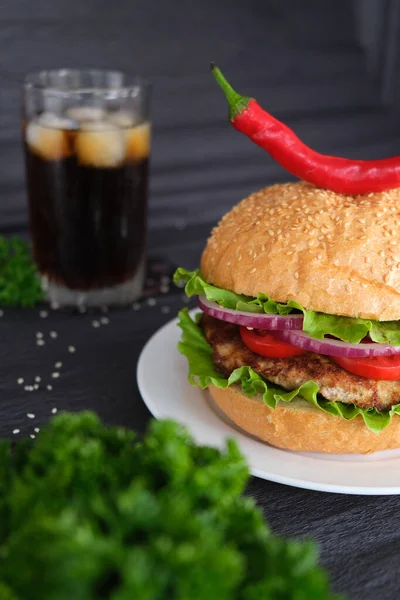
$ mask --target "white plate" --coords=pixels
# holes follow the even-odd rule
[[[137,371],[139,390],[150,412],[157,418],[171,418],[183,423],[189,428],[196,441],[201,444],[222,447],[226,438],[236,438],[254,476],[272,481],[307,489],[348,494],[381,495],[400,494],[400,450],[385,451],[368,456],[358,455],[327,455],[316,453],[296,453],[275,448],[248,435],[227,420],[217,409],[208,393],[190,385],[187,380],[187,360],[176,351],[181,332],[175,318],[157,331],[146,344],[139,359]]]

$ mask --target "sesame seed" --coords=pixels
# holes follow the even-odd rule
[[[34,391],[35,390],[38,390],[39,388],[39,386],[36,382],[33,386]]]
[[[76,349],[75,346],[71,345],[69,345],[68,348],[68,352],[71,353],[75,353]]]
[[[97,328],[100,327],[100,322],[96,320],[93,320],[92,322],[92,326],[93,328]]]
[[[294,277],[297,281],[299,278],[299,273],[297,272],[294,273]]]
[[[103,325],[105,325],[109,324],[110,321],[108,317],[102,317],[101,316],[100,321]]]
[[[36,435],[35,437],[35,434],[30,434],[30,438],[35,439]]]
[[[0,316],[1,318],[4,314],[4,312],[1,308],[0,310]]]
[[[162,284],[160,287],[161,294],[162,293],[168,293],[170,289],[169,285]]]
[[[39,316],[42,318],[47,318],[48,314],[48,312],[44,310],[43,310],[39,312]]]
[[[52,302],[51,304],[51,308],[54,310],[58,310],[60,308],[60,304],[57,302]]]
[[[40,339],[43,338],[43,333],[41,332],[36,332],[36,338]]]
[[[387,283],[388,283],[388,282],[390,278],[390,274],[388,273],[386,273],[383,278],[384,282]]]
[[[16,428],[17,429],[14,429],[12,433],[15,435],[20,433],[20,429]]]
[[[254,268],[250,271],[251,274],[256,272],[256,270],[258,269]]]
[[[140,309],[140,304],[136,302],[132,305],[132,309],[136,311]]]
[[[60,373],[58,372],[54,372],[51,374],[52,378],[58,378],[60,375]]]
[[[161,308],[161,312],[164,314],[168,314],[170,311],[171,310],[169,306],[162,306]]]
[[[22,385],[24,383],[24,379],[21,377],[17,379],[17,384]]]
[[[149,298],[147,301],[148,306],[152,306],[151,307],[156,305],[156,299],[154,298]]]
[[[56,369],[58,369],[62,367],[63,365],[64,364],[60,361],[56,362],[54,366],[55,366]]]
[[[47,390],[51,391],[53,389],[52,384],[51,386],[50,384],[46,386]]]
[[[346,291],[351,292],[351,288],[350,284],[347,284],[345,287]]]
[[[40,383],[41,379],[41,378],[40,376],[36,376],[34,379],[34,380],[36,383]]]
[[[31,413],[27,413],[27,415],[26,415],[29,419],[33,419],[35,418],[35,414]]]
[[[50,334],[49,334],[52,339],[56,339],[58,336],[57,332],[55,331],[51,331]]]
[[[82,304],[83,305],[78,306],[78,311],[82,314],[86,313],[87,311],[87,310],[86,306]]]
[[[51,411],[52,414],[56,414],[58,410],[57,408],[52,408]]]
[[[36,342],[37,346],[43,346],[45,345],[45,341],[43,339],[39,338]]]
[[[33,391],[34,387],[33,389],[33,386],[29,385],[25,385],[27,386],[24,386],[24,390],[27,391]]]
[[[35,433],[39,433],[40,432],[40,428],[36,427],[34,429]]]

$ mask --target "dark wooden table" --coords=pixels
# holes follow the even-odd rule
[[[128,309],[80,314],[54,311],[42,306],[34,309],[18,310],[5,309],[0,319],[0,349],[1,355],[0,434],[14,438],[34,436],[55,411],[93,409],[109,424],[120,424],[143,432],[150,416],[138,392],[135,375],[137,359],[144,344],[151,334],[172,317],[185,303],[182,292],[172,287],[169,292],[160,293],[154,283],[161,274],[166,277],[172,266],[162,261],[152,261],[147,296]],[[331,572],[335,589],[346,592],[351,599],[381,598],[391,600],[397,597],[398,581],[398,560],[400,553],[400,518],[397,514],[398,497],[347,496],[302,490],[252,478],[248,491],[262,508],[273,530],[286,536],[315,538],[320,544],[323,562]],[[202,229],[182,230],[181,223],[174,236],[193,240],[187,246],[187,258],[195,260],[195,239],[203,234]],[[37,345],[38,338],[44,340],[44,345]]]

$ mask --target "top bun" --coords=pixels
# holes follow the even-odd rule
[[[201,259],[201,271],[205,279],[216,286],[253,297],[262,292],[278,302],[296,301],[307,309],[332,314],[376,320],[400,320],[400,188],[384,192],[355,196],[346,196],[302,182],[267,187],[243,200],[224,216],[217,227],[213,230]]]

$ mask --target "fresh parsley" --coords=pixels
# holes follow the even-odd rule
[[[25,241],[17,237],[7,239],[0,235],[0,305],[15,307],[30,307],[42,301],[44,297],[36,267],[31,257],[29,246]]]
[[[286,541],[271,533],[253,500],[242,495],[248,478],[248,469],[236,444],[229,440],[223,450],[197,445],[184,427],[172,421],[152,421],[145,437],[141,441],[126,429],[105,427],[94,413],[68,414],[58,415],[33,441],[21,441],[13,447],[6,440],[0,443],[0,598],[11,600],[96,600],[103,597],[112,600],[212,600],[325,600],[335,598],[329,591],[326,574],[317,566],[317,553],[313,543]]]

